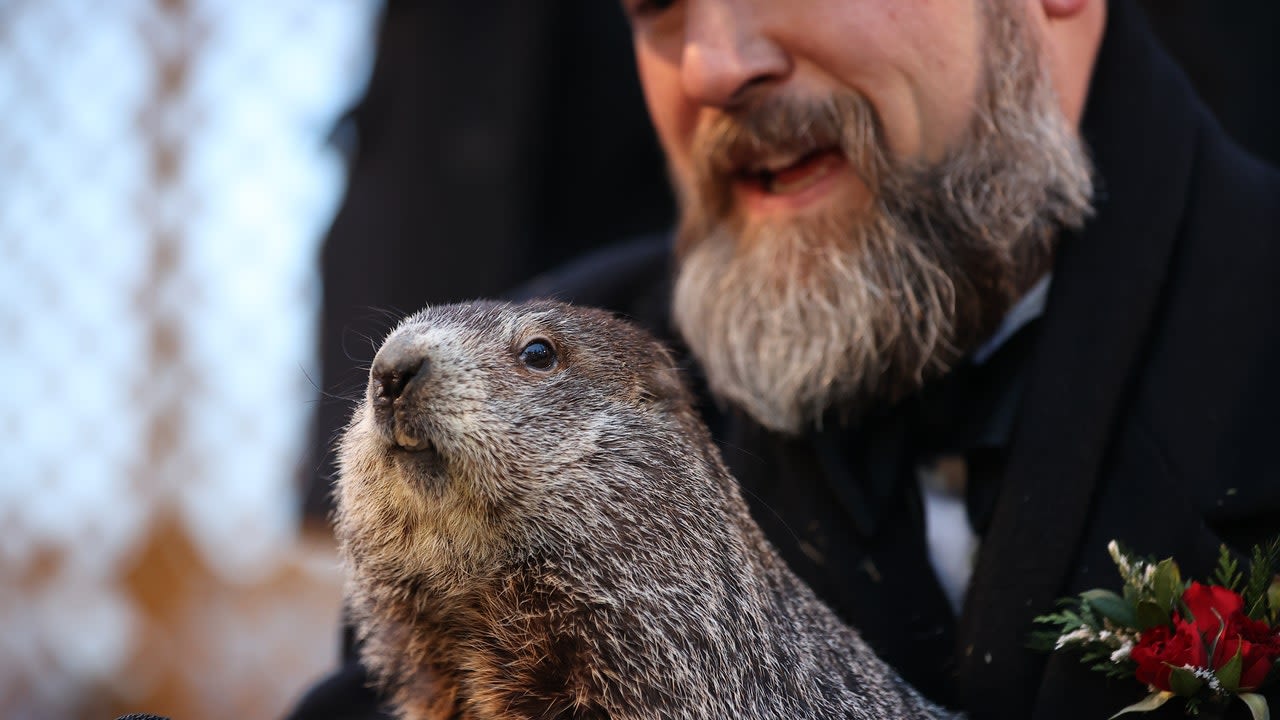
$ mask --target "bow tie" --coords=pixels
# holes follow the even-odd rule
[[[861,537],[869,539],[877,536],[886,507],[906,488],[915,489],[917,465],[948,456],[962,456],[966,465],[966,502],[971,524],[980,535],[987,526],[998,495],[1005,451],[1012,433],[1027,359],[1034,344],[1036,321],[1017,332],[981,365],[963,361],[946,376],[933,382],[887,411],[870,414],[852,429],[836,421],[827,422],[811,438],[817,461]]]

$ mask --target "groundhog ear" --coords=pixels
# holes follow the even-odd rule
[[[684,382],[682,371],[674,365],[670,355],[663,349],[659,358],[648,367],[640,388],[640,394],[646,400],[661,402],[688,402],[690,398],[689,392]]]

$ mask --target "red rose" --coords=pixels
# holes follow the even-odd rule
[[[1183,595],[1183,600],[1191,611],[1196,628],[1203,637],[1205,646],[1213,647],[1212,668],[1218,671],[1239,652],[1242,662],[1239,690],[1256,689],[1266,678],[1275,660],[1280,657],[1280,640],[1276,630],[1261,622],[1250,619],[1243,611],[1243,600],[1239,594],[1219,586],[1206,586],[1193,581]]]
[[[1196,629],[1210,641],[1218,635],[1224,622],[1243,612],[1243,599],[1238,593],[1220,586],[1207,586],[1193,580],[1183,594],[1182,599],[1192,613]]]
[[[1242,667],[1239,690],[1252,690],[1260,686],[1269,673],[1273,664],[1280,655],[1280,637],[1275,629],[1262,622],[1250,619],[1241,612],[1228,623],[1227,631],[1214,652],[1214,665],[1215,669],[1228,662],[1239,652],[1242,660]]]
[[[1130,657],[1137,665],[1135,676],[1137,680],[1165,691],[1171,691],[1169,677],[1174,667],[1204,667],[1206,662],[1205,645],[1194,624],[1175,618],[1173,631],[1167,626],[1159,626],[1143,632],[1139,642],[1132,649]]]

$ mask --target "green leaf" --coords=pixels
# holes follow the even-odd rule
[[[1204,684],[1204,680],[1191,671],[1181,667],[1173,667],[1169,679],[1170,689],[1177,695],[1183,697],[1190,697],[1196,694]]]
[[[1060,635],[1057,631],[1036,631],[1029,634],[1026,645],[1027,648],[1033,650],[1041,652],[1053,652],[1056,648],[1057,644],[1057,640]]]
[[[1155,601],[1166,614],[1169,613],[1175,598],[1181,597],[1184,587],[1179,568],[1171,558],[1167,558],[1157,563],[1152,584]]]
[[[1237,591],[1242,578],[1236,559],[1225,544],[1220,544],[1218,563],[1212,578],[1213,582],[1230,590]]]
[[[1124,708],[1112,716],[1107,720],[1113,720],[1118,717],[1127,713],[1134,712],[1149,712],[1159,708],[1175,695],[1173,693],[1164,691],[1155,691],[1139,702],[1130,705]]]
[[[1264,546],[1254,546],[1250,562],[1248,580],[1241,594],[1245,602],[1245,611],[1251,619],[1261,620],[1266,612],[1269,590],[1275,579],[1277,565],[1280,561],[1280,535]]]
[[[1140,600],[1139,595],[1139,591],[1132,585],[1128,583],[1125,583],[1122,589],[1122,596],[1125,601],[1131,604],[1135,604]]]
[[[1268,703],[1265,697],[1256,693],[1241,693],[1236,696],[1247,705],[1252,715],[1253,720],[1270,720]]]
[[[1268,623],[1274,625],[1278,615],[1280,615],[1280,575],[1274,577],[1271,584],[1268,589],[1267,595],[1269,611]]]
[[[1082,599],[1097,612],[1107,619],[1123,627],[1137,627],[1137,619],[1134,608],[1116,593],[1108,590],[1095,589],[1081,593]]]
[[[1221,667],[1214,671],[1221,685],[1228,691],[1233,693],[1238,691],[1242,669],[1242,656],[1239,648],[1235,655],[1226,663]]]
[[[1038,616],[1034,618],[1034,622],[1039,628],[1030,633],[1028,639],[1029,647],[1040,651],[1051,652],[1057,649],[1057,644],[1060,637],[1085,626],[1091,627],[1100,626],[1100,622],[1094,623],[1084,616],[1086,608],[1081,605],[1082,601],[1076,598],[1067,598],[1058,601],[1058,605],[1064,607],[1062,611]]]
[[[1139,630],[1144,631],[1162,625],[1169,625],[1171,621],[1170,611],[1162,608],[1154,602],[1144,601],[1137,604],[1135,615],[1136,619],[1136,626]]]

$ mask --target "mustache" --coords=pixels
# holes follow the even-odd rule
[[[888,153],[881,124],[873,106],[861,94],[843,91],[820,99],[805,99],[790,97],[772,97],[736,111],[715,116],[700,126],[695,133],[692,146],[697,181],[702,187],[726,185],[769,157],[800,158],[820,149],[839,148],[865,182],[875,191],[888,163]]]
[[[776,95],[728,112],[712,115],[696,129],[691,146],[693,161],[691,174],[685,183],[673,175],[681,210],[674,255],[682,259],[699,238],[705,237],[723,222],[736,234],[741,228],[742,217],[734,207],[734,182],[759,177],[749,169],[773,158],[799,159],[817,150],[837,148],[874,198],[885,199],[908,174],[892,164],[882,124],[870,100],[852,91],[840,91],[816,99]]]

